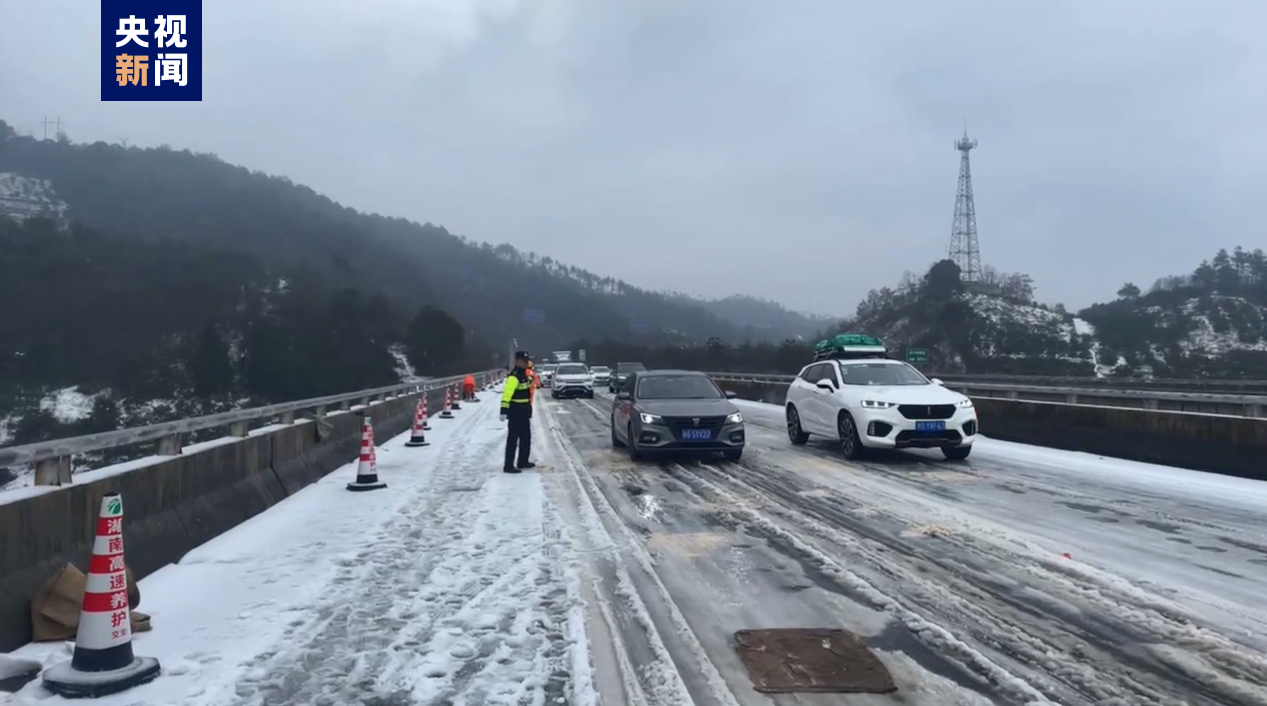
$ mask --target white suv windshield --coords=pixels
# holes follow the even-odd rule
[[[904,364],[880,363],[851,363],[839,365],[844,385],[881,385],[888,386],[911,385],[926,385],[931,384],[923,375],[913,368]]]
[[[611,370],[605,366],[595,366],[591,368],[591,372],[608,372]]]
[[[584,375],[588,373],[586,367],[582,365],[563,365],[558,368],[557,373],[559,375]]]

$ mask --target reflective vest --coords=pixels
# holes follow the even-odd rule
[[[532,381],[527,371],[517,370],[507,377],[501,400],[501,408],[504,412],[509,409],[512,404],[532,404]]]

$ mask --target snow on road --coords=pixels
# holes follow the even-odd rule
[[[405,448],[406,434],[380,445],[379,472],[388,490],[351,494],[343,487],[355,474],[355,463],[343,468],[142,581],[142,610],[153,615],[154,632],[137,635],[135,651],[161,659],[165,673],[155,682],[96,703],[127,706],[486,704],[593,703],[587,680],[572,678],[589,666],[575,554],[538,473],[500,474],[505,427],[498,423],[492,394],[480,402],[465,405],[454,420],[434,419],[429,448]],[[16,653],[51,664],[69,657],[69,645],[30,645]],[[10,699],[14,706],[55,701],[35,681]]]
[[[827,444],[796,448],[787,443],[782,408],[757,402],[738,402],[749,422],[749,442],[760,447],[735,469],[706,465],[681,469],[684,482],[743,505],[750,520],[793,536],[820,566],[873,587],[921,620],[947,629],[993,663],[1060,703],[1169,704],[1267,704],[1267,612],[1262,609],[1263,588],[1267,585],[1267,483],[982,439],[967,463],[948,463],[927,453],[879,454],[863,463],[844,463]]]
[[[560,446],[585,490],[583,503],[592,505],[624,562],[623,586],[601,602],[626,604],[613,606],[636,672],[645,673],[653,659],[659,682],[648,686],[644,698],[609,703],[715,706],[765,706],[772,703],[823,706],[843,703],[837,694],[764,695],[756,692],[733,647],[733,632],[747,628],[796,627],[845,628],[863,636],[889,668],[900,688],[894,695],[849,695],[847,703],[871,706],[902,703],[911,706],[979,706],[992,703],[981,686],[944,658],[920,648],[909,631],[830,584],[817,570],[735,521],[731,504],[693,492],[675,473],[680,466],[669,462],[636,464],[610,446],[607,411],[603,400],[578,400],[543,404],[543,423],[557,430]],[[650,645],[628,647],[641,635]]]

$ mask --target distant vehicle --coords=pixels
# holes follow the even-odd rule
[[[630,373],[642,371],[647,371],[646,367],[641,362],[618,362],[613,374],[610,375],[608,385],[610,393],[616,393],[620,388],[624,381]]]
[[[584,364],[576,363],[562,363],[557,369],[552,377],[551,392],[552,398],[557,399],[568,397],[577,397],[594,398],[594,382],[589,370]]]
[[[605,386],[609,384],[611,374],[611,370],[607,366],[598,365],[590,367],[590,372],[593,377],[594,386]]]
[[[555,362],[560,363],[565,363],[572,362],[572,352],[567,350],[562,350],[560,351],[552,351],[552,356]]]
[[[547,388],[551,387],[553,375],[559,366],[556,364],[544,364],[535,368],[535,369],[541,380],[542,387]]]
[[[948,460],[966,460],[978,431],[978,420],[971,399],[944,387],[939,379],[930,379],[905,362],[889,359],[883,343],[875,338],[846,333],[820,343],[813,362],[802,369],[787,389],[785,411],[788,435],[792,444],[805,444],[812,435],[837,440],[845,457],[854,460],[870,449],[919,448],[939,448]]]
[[[711,378],[701,372],[674,370],[630,371],[613,403],[611,417],[611,441],[614,448],[627,448],[631,459],[637,461],[651,454],[666,452],[721,452],[728,461],[739,461],[746,442],[743,416],[731,401],[735,393],[723,392]]]

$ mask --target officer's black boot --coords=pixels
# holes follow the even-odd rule
[[[517,467],[519,469],[530,469],[535,468],[537,464],[533,462],[529,461],[525,461],[519,463]]]

